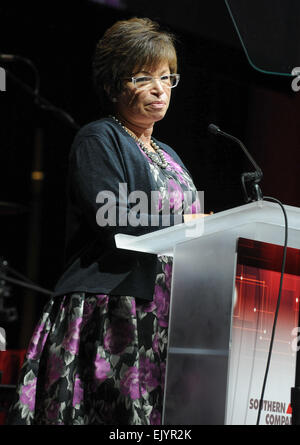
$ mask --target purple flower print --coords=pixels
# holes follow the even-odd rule
[[[164,152],[166,159],[170,166],[175,170],[177,171],[175,172],[181,172],[183,171],[182,167],[173,160],[173,159],[168,153]]]
[[[104,349],[108,351],[113,354],[118,354],[122,353],[127,346],[131,343],[134,338],[134,326],[126,320],[115,320],[107,330],[107,332],[104,338]]]
[[[187,182],[181,174],[181,173],[185,172],[184,171],[181,166],[174,161],[172,157],[170,157],[166,152],[165,155],[167,161],[169,165],[167,168],[167,170],[175,170],[176,172],[177,177],[181,184],[188,186],[188,184]]]
[[[169,179],[168,184],[168,194],[170,206],[170,208],[176,211],[182,208],[183,201],[184,197],[183,192],[180,186],[173,179]]]
[[[131,367],[129,368],[128,368],[123,378],[121,379],[120,384],[120,391],[122,395],[129,396],[132,400],[136,400],[140,397],[139,382],[139,373],[137,368],[135,367]]]
[[[165,266],[164,270],[165,276],[165,284],[168,290],[171,291],[171,287],[172,271],[172,263],[167,263]]]
[[[83,398],[83,390],[81,385],[81,381],[78,375],[76,375],[75,378],[74,388],[73,397],[73,401],[72,403],[73,407],[80,404]]]
[[[147,391],[150,391],[157,387],[159,383],[160,379],[160,370],[157,366],[156,364],[152,363],[148,357],[141,357],[139,370],[140,378],[142,392],[143,396]]]
[[[191,214],[200,213],[200,204],[199,199],[196,199],[192,204],[190,209],[191,213]]]
[[[58,420],[59,409],[60,407],[60,403],[54,400],[52,400],[47,408],[47,417],[49,421],[53,422]],[[57,423],[59,422],[54,422]]]
[[[134,298],[132,298],[131,301],[131,309],[130,314],[134,316],[136,315],[136,302]]]
[[[150,425],[160,425],[161,423],[161,416],[160,412],[156,409],[152,409],[150,416]]]
[[[23,386],[21,390],[20,400],[23,405],[27,405],[29,410],[29,411],[33,412],[35,407],[36,384],[36,383],[36,378],[32,379],[28,384]]]
[[[68,332],[62,343],[62,345],[66,351],[68,351],[72,354],[76,354],[78,351],[79,346],[80,328],[82,321],[82,317],[78,317],[70,322]]]
[[[99,354],[96,354],[95,365],[95,377],[98,382],[103,382],[106,378],[107,380],[107,374],[109,373],[110,369],[110,364],[103,358],[101,358]]]
[[[85,325],[89,320],[90,319],[94,309],[94,304],[90,302],[86,302],[84,305],[84,309],[83,314],[82,324]]]
[[[37,325],[28,348],[27,354],[27,358],[33,360],[39,358],[40,355],[42,351],[48,335],[48,333],[43,335],[42,334],[45,327],[45,323],[44,323]]]
[[[63,367],[63,363],[61,358],[56,356],[54,353],[50,353],[48,364],[47,374],[46,385],[45,385],[47,390],[55,381],[56,381],[60,378],[62,371]]]
[[[154,219],[150,222],[154,224],[155,224],[157,219],[157,217],[161,211],[163,206],[163,198],[162,194],[160,190],[155,190],[155,191],[151,196],[151,211],[153,218]]]
[[[160,191],[158,191],[158,195],[157,206],[157,210],[160,211],[162,210],[162,199],[163,201],[162,195]]]
[[[97,296],[96,294],[97,302],[97,306],[99,306],[106,305],[108,302],[108,295],[104,294],[98,294]]]
[[[155,335],[152,342],[152,348],[155,353],[158,353],[159,351],[159,336],[160,335],[156,334]]]
[[[153,311],[156,307],[156,305],[154,301],[150,301],[146,303],[137,304],[136,307],[137,310],[148,313]]]
[[[157,285],[155,285],[154,296],[154,301],[156,305],[157,310],[158,324],[162,327],[167,327],[168,325],[169,316],[170,294],[168,290],[164,291],[161,286]]]

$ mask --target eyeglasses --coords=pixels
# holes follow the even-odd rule
[[[124,78],[124,79],[130,80],[133,84],[138,89],[151,87],[155,80],[159,80],[161,85],[168,88],[173,88],[177,86],[179,82],[180,78],[180,74],[170,74],[168,75],[158,76],[154,77],[150,76],[132,77],[128,77]]]

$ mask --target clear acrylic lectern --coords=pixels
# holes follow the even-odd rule
[[[255,424],[256,417],[266,362],[273,313],[279,272],[274,265],[274,256],[281,263],[280,249],[284,241],[284,219],[282,210],[277,204],[265,201],[258,201],[199,219],[197,223],[181,224],[138,237],[116,234],[116,246],[120,248],[173,256],[173,267],[169,333],[169,345],[167,361],[163,425]],[[275,337],[274,358],[270,368],[270,379],[266,388],[262,419],[263,424],[289,424],[289,400],[290,388],[294,385],[295,354],[290,329],[298,326],[298,302],[294,295],[300,296],[300,255],[300,209],[285,205],[288,218],[288,245],[296,267],[290,269],[285,286],[286,302],[290,297],[290,308],[283,309],[282,318],[283,328],[279,328],[279,337]],[[243,264],[237,266],[238,245],[240,238],[264,246],[255,252],[269,252],[268,261],[262,261],[259,269],[255,264],[256,258],[245,251]],[[244,300],[238,295],[243,290]]]

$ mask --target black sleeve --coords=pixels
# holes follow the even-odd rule
[[[136,225],[136,218],[134,225],[130,223],[133,207],[132,203],[128,203],[127,196],[120,194],[120,184],[127,184],[128,181],[125,167],[118,151],[110,141],[105,142],[95,135],[78,138],[72,150],[70,158],[70,179],[71,191],[73,198],[91,227],[99,234],[99,230],[103,231],[106,238],[113,238],[116,233],[121,233],[138,236],[167,227],[165,216],[150,214],[148,209],[139,213],[140,224]],[[171,225],[182,222],[182,215],[168,215],[169,220]],[[105,225],[101,222],[103,221],[104,209],[109,223]]]

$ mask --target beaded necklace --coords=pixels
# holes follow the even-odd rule
[[[148,157],[156,164],[160,167],[164,169],[168,166],[168,162],[167,162],[163,152],[157,144],[151,139],[150,143],[153,148],[154,148],[155,152],[155,153],[151,152],[139,138],[127,128],[114,116],[109,116],[113,119],[139,144],[141,148]]]

